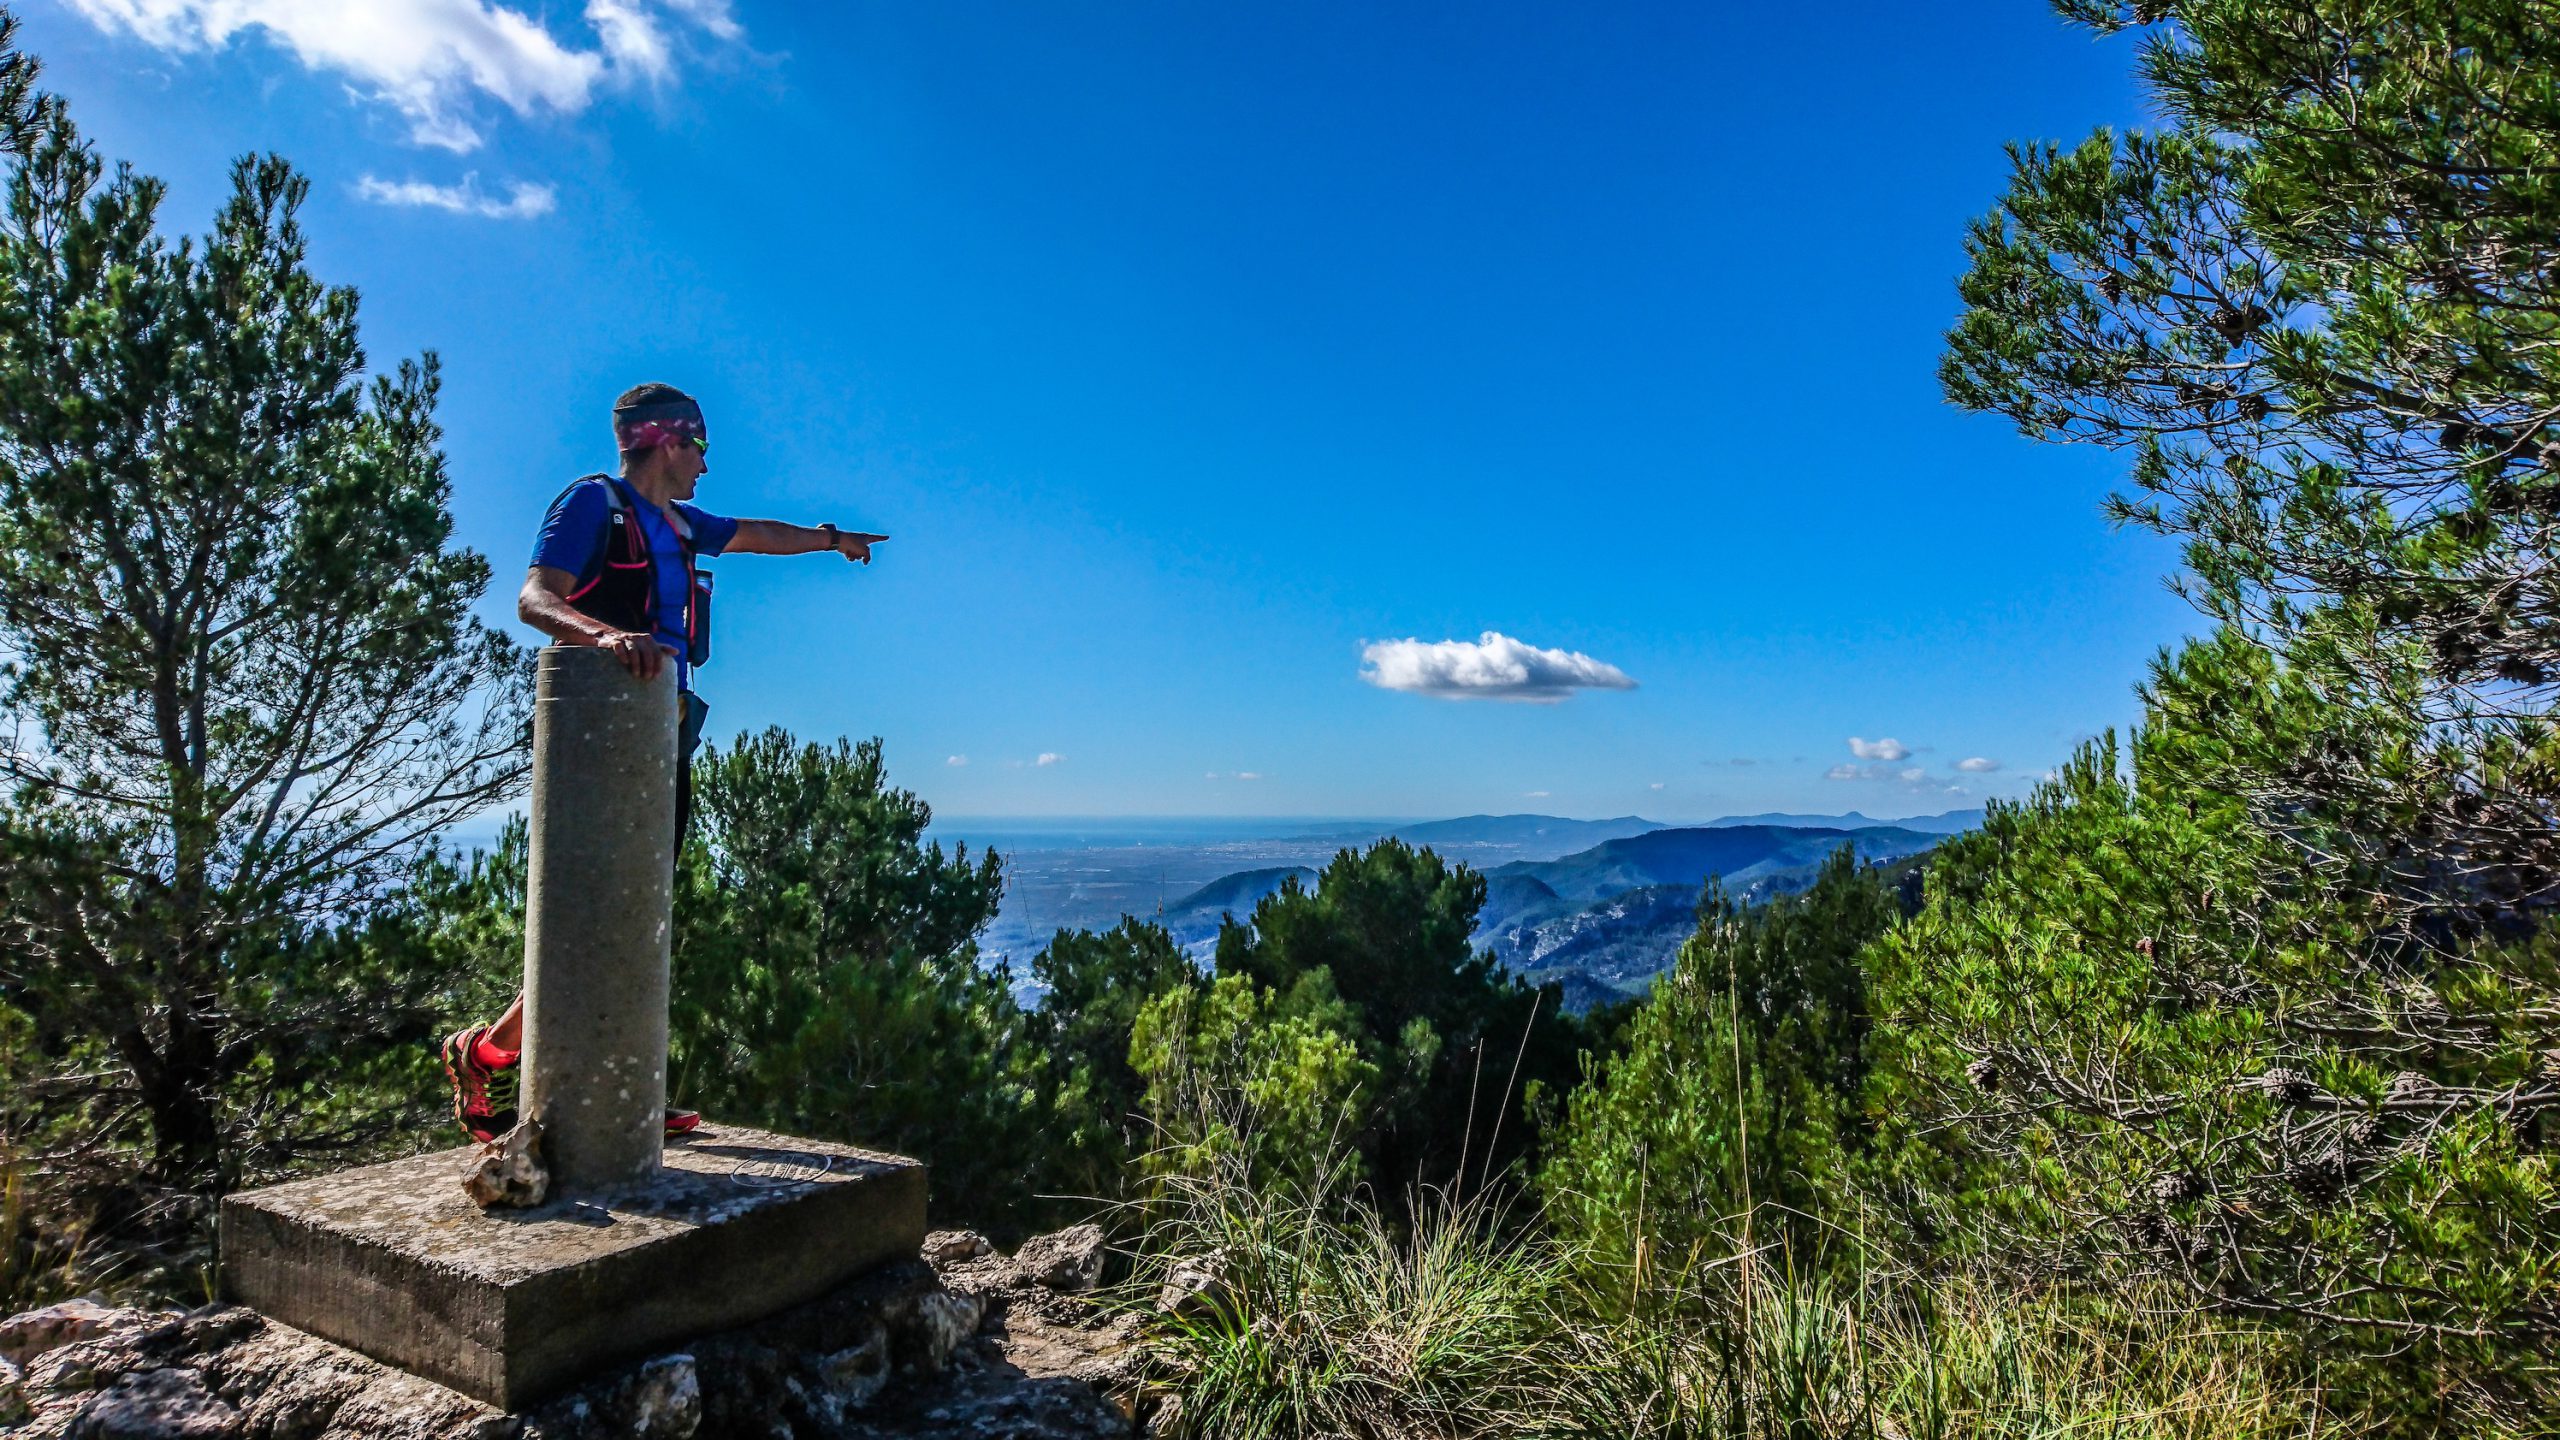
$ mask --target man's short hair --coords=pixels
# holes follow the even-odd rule
[[[693,397],[674,385],[661,382],[647,382],[630,388],[617,397],[614,406],[618,418],[621,412],[635,406],[693,402]],[[651,445],[636,449],[620,449],[626,467],[655,447]]]
[[[614,408],[618,410],[638,405],[690,400],[694,398],[677,387],[663,382],[648,382],[630,388],[617,397]]]

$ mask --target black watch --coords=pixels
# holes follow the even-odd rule
[[[841,553],[838,528],[832,523],[822,523],[819,527],[826,537],[827,548],[833,552]]]

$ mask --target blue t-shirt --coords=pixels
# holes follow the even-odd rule
[[[587,481],[572,486],[557,499],[546,514],[533,551],[531,565],[561,569],[585,582],[602,562],[600,551],[609,529],[610,504],[604,484],[620,486],[626,509],[636,518],[652,559],[656,599],[652,633],[675,654],[679,689],[690,689],[689,642],[681,629],[689,598],[678,538],[658,507],[646,501],[624,481]],[[674,507],[691,527],[696,558],[717,557],[734,537],[739,523],[678,501]]]

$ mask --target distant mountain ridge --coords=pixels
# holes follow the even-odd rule
[[[1985,819],[1985,809],[1953,810],[1938,815],[1876,820],[1853,810],[1843,815],[1819,815],[1773,812],[1748,816],[1728,816],[1704,822],[1700,828],[1731,828],[1748,826],[1813,827],[1855,830],[1888,827],[1946,836],[1979,828]]]
[[[1581,1010],[1595,997],[1641,992],[1689,934],[1701,881],[1717,875],[1738,903],[1750,904],[1806,887],[1839,844],[1854,843],[1868,862],[1898,863],[1980,823],[1982,811],[1969,810],[1878,823],[1861,814],[1728,816],[1701,823],[1671,824],[1635,815],[1589,820],[1535,814],[1475,815],[1428,821],[1317,820],[1292,833],[1281,820],[1181,838],[1168,834],[1009,852],[1004,910],[981,942],[988,956],[1025,961],[1062,928],[1107,929],[1126,914],[1158,920],[1192,955],[1206,959],[1225,915],[1242,919],[1290,877],[1310,886],[1332,854],[1392,836],[1478,870],[1488,886],[1474,942],[1531,980],[1566,984],[1568,1003]],[[1080,822],[1043,822],[1058,834],[1081,839]]]
[[[1631,889],[1664,884],[1699,884],[1709,877],[1721,877],[1730,885],[1744,884],[1774,871],[1821,861],[1846,842],[1856,844],[1863,859],[1883,859],[1927,849],[1944,837],[1909,829],[1881,826],[1850,830],[1827,827],[1768,826],[1666,828],[1607,842],[1555,861],[1518,861],[1494,868],[1487,877],[1533,877],[1563,901],[1586,903]]]
[[[1581,820],[1534,814],[1478,815],[1368,829],[1320,829],[1307,832],[1303,839],[1359,846],[1390,837],[1460,859],[1468,849],[1485,848],[1530,853],[1523,858],[1555,858],[1601,843],[1669,828],[1665,823],[1634,816],[1595,820]]]
[[[1656,826],[1637,817],[1578,823],[1537,816],[1477,816],[1392,831],[1417,845],[1460,842],[1514,849],[1571,833],[1558,827],[1645,827],[1551,859],[1515,860],[1483,868],[1488,893],[1472,939],[1529,981],[1565,985],[1567,1006],[1577,1011],[1645,989],[1691,932],[1703,883],[1714,877],[1737,902],[1751,904],[1808,887],[1832,854],[1847,844],[1871,865],[1923,854],[1948,837],[1943,833],[1899,824],[1857,827],[1720,824],[1684,827]],[[1319,873],[1306,865],[1261,867],[1225,875],[1164,906],[1158,921],[1195,956],[1205,957],[1225,917],[1247,918],[1256,904],[1291,878],[1312,886]]]
[[[1214,915],[1229,911],[1245,915],[1266,896],[1279,890],[1290,877],[1310,886],[1320,873],[1309,867],[1300,865],[1253,869],[1224,876],[1164,906],[1168,922],[1177,916],[1187,917],[1204,912]]]

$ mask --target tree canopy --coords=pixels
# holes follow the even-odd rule
[[[274,156],[236,164],[229,199],[200,243],[160,235],[161,183],[100,161],[57,104],[44,103],[0,201],[0,648],[0,707],[14,723],[0,750],[0,1000],[31,1017],[64,1080],[10,1100],[75,1163],[133,1123],[148,1129],[148,1183],[183,1196],[235,1181],[252,1140],[272,1159],[290,1158],[269,1108],[226,1093],[252,1075],[402,1006],[407,978],[280,972],[286,939],[354,910],[406,865],[425,836],[514,792],[525,773],[522,654],[467,614],[490,574],[482,557],[452,545],[432,355],[368,378],[353,292],[312,275],[296,214],[309,183]]]

